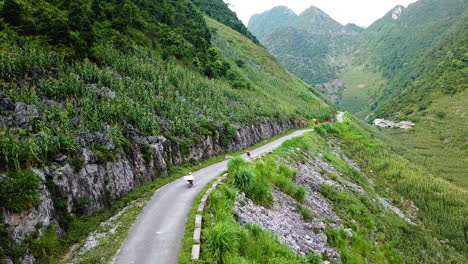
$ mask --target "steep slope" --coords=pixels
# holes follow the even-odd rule
[[[399,142],[404,142],[417,150],[408,157],[428,167],[433,175],[452,181],[464,188],[468,188],[468,164],[466,160],[468,156],[466,130],[468,123],[465,106],[467,98],[466,90],[468,81],[467,63],[468,41],[468,2],[455,0],[442,1],[428,0],[421,0],[405,8],[398,6],[372,25],[361,35],[360,46],[361,53],[356,61],[366,65],[366,71],[377,72],[380,77],[370,85],[374,87],[367,109],[361,112],[361,117],[368,116],[370,121],[381,116],[396,120],[408,119],[416,122],[416,127],[410,132],[388,130],[384,132]],[[362,83],[370,79],[361,73]],[[385,85],[375,85],[384,81]],[[345,97],[344,101],[354,99]]]
[[[346,114],[344,122],[331,124],[325,123],[315,127],[315,131],[286,142],[271,154],[248,163],[236,157],[228,163],[229,175],[225,183],[210,195],[203,222],[202,262],[211,263],[237,263],[241,262],[302,264],[309,263],[350,263],[387,263],[391,264],[406,263],[430,264],[441,263],[465,263],[468,259],[467,242],[465,237],[468,200],[466,191],[446,181],[431,177],[424,167],[416,164],[395,153],[392,146],[379,131]],[[182,257],[180,263],[191,263]]]
[[[0,129],[0,202],[1,220],[0,259],[9,259],[16,262],[35,258],[39,263],[51,262],[97,227],[100,222],[113,214],[106,209],[124,206],[130,202],[133,195],[116,205],[117,201],[145,183],[172,174],[175,166],[187,162],[194,164],[212,156],[247,147],[261,140],[304,125],[309,118],[328,119],[333,109],[316,96],[316,91],[283,69],[267,51],[232,29],[204,17],[190,1],[80,1],[7,1],[0,2]],[[222,29],[211,33],[212,28]]]
[[[455,94],[465,89],[466,77],[466,64],[465,55],[467,48],[467,37],[466,33],[468,12],[468,5],[465,1],[451,0],[447,1],[421,0],[405,9],[401,7],[397,7],[380,20],[371,25],[362,36],[363,40],[362,44],[365,48],[363,55],[381,71],[384,77],[390,80],[388,88],[383,91],[381,96],[378,100],[379,107],[378,114],[394,115],[398,112],[404,114],[416,110],[417,102],[424,103],[431,100],[423,100],[430,97],[432,92],[439,92],[443,94]],[[439,85],[442,80],[445,85]],[[396,99],[401,96],[404,100]]]
[[[277,30],[262,40],[272,52],[291,72],[313,84],[336,103],[340,109],[346,110],[369,122],[377,118],[387,118],[397,121],[408,119],[418,123],[414,130],[407,132],[388,130],[384,131],[399,141],[406,142],[418,150],[410,158],[429,164],[434,175],[456,182],[460,186],[467,187],[467,139],[464,130],[468,126],[463,105],[465,101],[468,80],[466,55],[468,50],[468,5],[466,1],[454,0],[421,0],[406,7],[396,6],[383,17],[364,30],[351,26],[344,27],[361,33],[350,37],[339,25],[318,9],[307,10],[286,27]]]
[[[282,7],[278,7],[259,15],[253,16],[249,24],[249,28],[254,34],[258,34],[260,40],[279,61],[291,72],[309,84],[313,85],[335,102],[339,99],[342,88],[342,82],[336,80],[340,69],[348,63],[340,55],[349,50],[349,46],[356,35],[358,35],[360,30],[356,27],[341,25],[318,8],[312,7],[306,10],[298,16],[293,16],[289,10]]]

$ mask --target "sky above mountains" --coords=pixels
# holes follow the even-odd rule
[[[416,2],[416,0],[224,0],[229,3],[232,10],[234,10],[246,26],[249,20],[252,15],[261,13],[274,7],[282,5],[291,8],[295,13],[299,14],[311,6],[315,6],[321,9],[333,18],[344,25],[348,23],[354,23],[361,26],[367,27],[375,21],[380,18],[397,5],[402,5],[406,6],[411,3]]]

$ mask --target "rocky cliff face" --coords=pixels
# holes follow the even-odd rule
[[[107,162],[102,162],[94,152],[86,147],[83,147],[77,163],[66,156],[58,157],[56,161],[43,168],[32,170],[42,179],[41,194],[41,204],[37,207],[21,213],[14,213],[3,209],[2,214],[3,220],[12,230],[12,237],[16,242],[20,241],[37,230],[46,228],[52,224],[59,226],[60,218],[64,213],[89,215],[99,210],[109,208],[111,202],[116,200],[127,194],[134,188],[139,187],[142,183],[151,181],[157,177],[165,177],[168,173],[168,166],[180,164],[184,162],[204,159],[230,151],[240,150],[263,140],[285,132],[290,129],[302,127],[305,123],[299,122],[283,121],[251,125],[239,126],[235,137],[226,145],[219,134],[204,137],[196,144],[187,148],[160,136],[140,137],[137,131],[132,131],[127,135],[134,143],[127,152],[116,148],[111,138],[101,133],[89,134],[86,138],[78,139],[84,146],[87,141],[99,142],[115,153],[114,160]]]

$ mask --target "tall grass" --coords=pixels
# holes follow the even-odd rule
[[[203,239],[208,243],[202,244],[201,263],[227,263],[231,264],[240,263],[248,263],[269,264],[273,263],[310,264],[318,263],[316,256],[300,257],[285,245],[281,244],[278,240],[276,236],[264,230],[259,225],[248,225],[241,227],[235,220],[232,210],[236,196],[236,191],[229,186],[223,185],[212,193],[207,208],[206,216],[212,214],[214,218],[214,224],[205,224],[203,231]]]
[[[450,245],[457,249],[459,253],[450,253],[454,259],[460,258],[459,252],[467,257],[468,242],[466,236],[468,213],[468,196],[465,190],[457,187],[446,181],[441,180],[430,175],[426,170],[394,153],[389,146],[377,140],[356,124],[348,122],[334,125],[338,132],[334,134],[343,140],[342,146],[357,160],[362,160],[361,165],[365,173],[376,176],[375,186],[384,193],[390,186],[394,191],[389,194],[397,202],[404,199],[413,201],[419,211],[419,217],[424,225],[435,233],[436,237],[449,240]],[[335,194],[326,196],[333,200],[340,196]],[[411,251],[407,248],[402,249],[406,251]],[[410,232],[424,232],[414,230]],[[414,243],[423,243],[421,240]]]

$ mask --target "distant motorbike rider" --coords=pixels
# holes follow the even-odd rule
[[[192,173],[190,171],[189,174],[185,176],[184,175],[184,180],[188,183],[186,184],[193,185],[194,181],[194,177]]]

